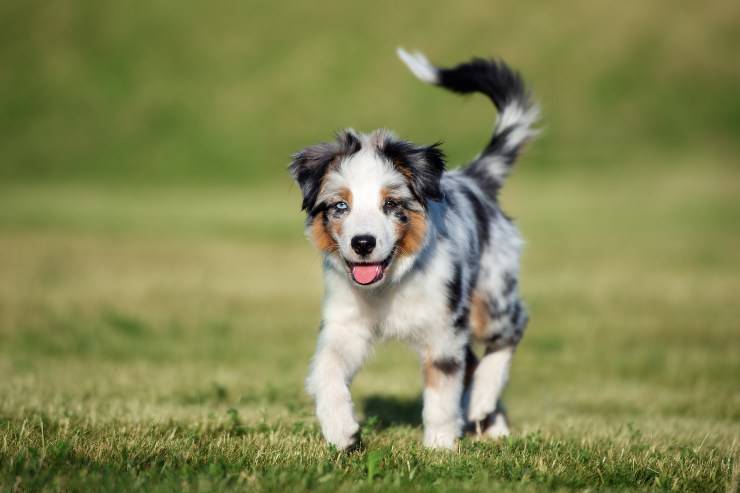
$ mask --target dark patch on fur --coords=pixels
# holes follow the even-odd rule
[[[518,300],[514,305],[512,313],[510,319],[511,320],[512,326],[516,327],[519,319],[520,314],[522,309],[521,304]]]
[[[511,322],[515,330],[516,343],[520,339],[527,324],[529,319],[528,314],[521,300],[517,300],[514,310],[511,317]]]
[[[466,330],[469,326],[469,322],[470,308],[467,303],[462,309],[461,313],[454,318],[453,322],[453,326],[458,332]]]
[[[361,149],[361,143],[357,136],[348,130],[337,134],[335,142],[327,142],[310,146],[293,155],[293,161],[289,167],[289,172],[299,185],[303,194],[302,209],[312,216],[321,211],[316,209],[316,202],[321,186],[321,181],[332,164],[343,158],[350,157]]]
[[[470,294],[471,280],[469,279],[467,285],[464,284],[463,273],[463,268],[461,263],[455,263],[452,277],[447,283],[449,306],[449,310],[455,316],[452,320],[452,324],[456,331],[462,331],[467,330],[469,323],[469,317],[470,311],[469,300],[464,299],[466,292]]]
[[[411,190],[416,200],[425,207],[428,200],[440,201],[443,197],[440,185],[440,180],[445,168],[445,157],[438,143],[428,146],[419,146],[407,141],[395,139],[388,137],[378,149],[379,154],[389,160],[407,179]]]
[[[490,296],[487,303],[489,315],[492,320],[498,320],[506,315],[508,309],[508,305],[502,306],[502,304],[497,297]]]
[[[472,382],[473,376],[479,362],[478,358],[469,345],[465,346],[465,368],[464,387],[467,388]]]
[[[468,330],[469,326],[470,312],[470,297],[478,278],[479,266],[478,262],[470,260],[468,275],[465,279],[462,263],[455,263],[453,275],[451,279],[447,282],[447,286],[450,312],[454,315],[452,322],[453,326],[458,332]]]
[[[433,366],[442,373],[448,376],[453,375],[462,369],[462,362],[455,358],[444,358],[433,361]]]
[[[516,288],[517,284],[517,280],[515,276],[508,272],[504,274],[504,284],[503,295],[507,297],[513,293]]]
[[[479,255],[482,253],[490,238],[490,220],[487,211],[486,204],[481,201],[474,191],[464,185],[461,189],[463,193],[469,201],[476,220],[476,225],[479,247]]]
[[[502,334],[500,333],[495,333],[490,336],[487,340],[487,344],[490,345],[496,345],[502,338]]]
[[[454,270],[452,278],[447,282],[447,286],[450,312],[455,313],[457,310],[458,306],[462,300],[463,291],[462,268],[461,263],[456,263],[454,266]]]

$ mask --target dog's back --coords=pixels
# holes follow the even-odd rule
[[[516,228],[500,208],[496,198],[524,144],[537,133],[533,126],[538,119],[539,109],[533,102],[521,77],[502,62],[478,59],[449,68],[436,68],[421,54],[411,54],[399,48],[398,55],[419,79],[461,94],[482,93],[492,101],[499,113],[493,134],[481,153],[468,165],[459,170],[445,173],[442,179],[442,188],[450,214],[446,221],[466,224],[461,252],[451,287],[456,324],[470,330],[473,339],[486,345],[486,353],[480,363],[468,347],[467,365],[468,383],[464,399],[468,419],[491,435],[497,436],[508,432],[499,397],[506,383],[513,351],[521,339],[529,318],[518,291],[519,259],[523,242]]]

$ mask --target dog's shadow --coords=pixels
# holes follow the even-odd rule
[[[404,398],[391,396],[371,395],[364,399],[363,406],[364,416],[368,419],[374,416],[378,418],[378,429],[384,429],[392,426],[401,425],[416,427],[421,425],[422,401],[421,395],[414,398]]]

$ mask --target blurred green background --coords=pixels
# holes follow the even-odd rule
[[[740,435],[740,138],[740,3],[736,2],[404,2],[299,2],[39,1],[0,2],[0,488],[103,489],[219,490],[223,489],[424,490],[556,489],[725,491],[732,488]],[[543,107],[542,136],[529,146],[501,198],[527,238],[522,285],[533,319],[516,357],[507,397],[515,438],[490,445],[467,440],[454,458],[420,450],[420,376],[415,356],[398,343],[382,346],[352,387],[363,420],[368,449],[344,458],[324,447],[302,384],[315,341],[321,297],[320,259],[303,237],[299,193],[285,172],[291,153],[349,126],[365,131],[384,126],[422,144],[442,140],[453,167],[477,154],[490,134],[495,114],[485,97],[461,98],[421,84],[395,59],[396,46],[423,50],[436,64],[454,64],[475,55],[501,57],[522,72]]]
[[[3,181],[122,183],[247,183],[282,181],[289,153],[349,125],[362,130],[389,126],[408,138],[426,142],[443,139],[454,162],[462,162],[480,148],[492,121],[491,109],[479,99],[466,102],[421,86],[408,75],[393,54],[397,46],[422,49],[437,63],[453,64],[473,55],[502,57],[524,73],[544,106],[546,132],[528,157],[527,169],[622,166],[646,158],[670,171],[672,159],[737,156],[740,125],[738,34],[738,7],[734,1],[685,4],[661,1],[613,6],[605,2],[468,3],[454,8],[446,3],[337,2],[274,4],[258,2],[144,2],[29,1],[4,3],[0,8],[0,87],[2,174]]]

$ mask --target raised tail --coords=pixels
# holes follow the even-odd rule
[[[539,107],[533,102],[530,94],[520,75],[502,62],[477,58],[452,68],[441,68],[433,66],[424,55],[418,52],[411,54],[400,48],[396,51],[400,58],[417,78],[427,83],[440,86],[461,94],[479,92],[488,96],[497,109],[498,115],[491,139],[483,150],[463,172],[479,181],[482,188],[494,197],[503,184],[524,144],[538,133],[534,126],[539,116]]]

